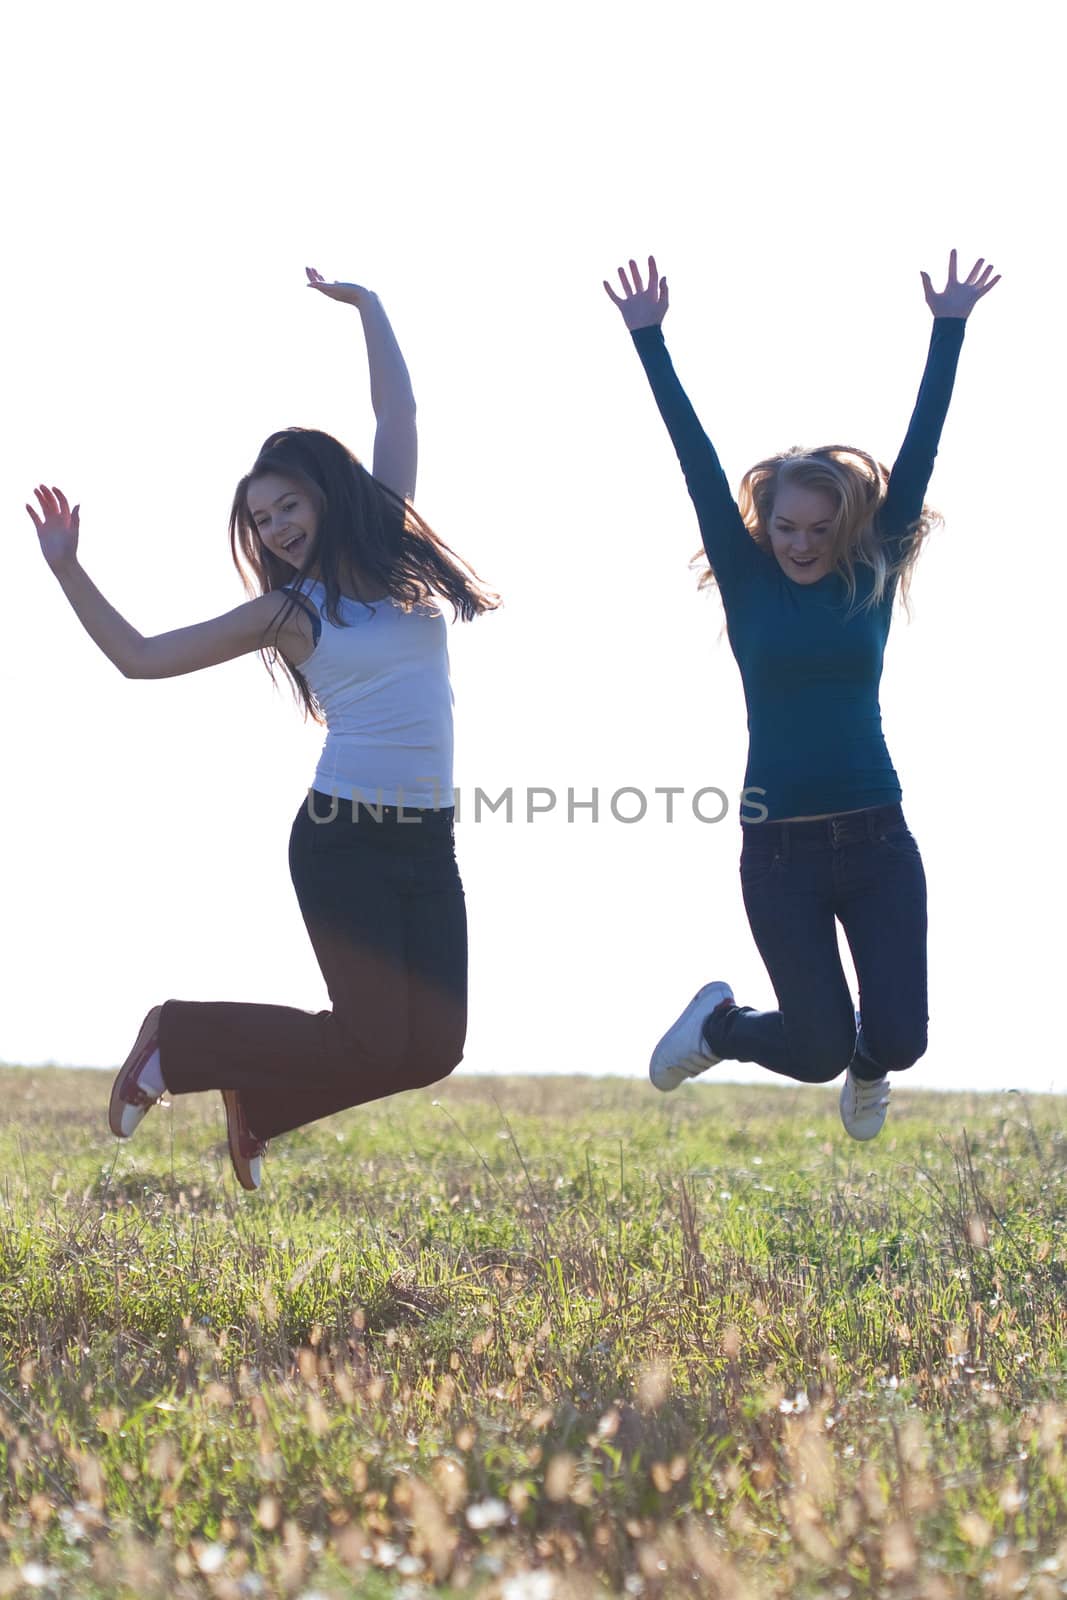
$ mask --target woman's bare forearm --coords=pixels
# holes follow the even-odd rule
[[[356,307],[360,312],[367,352],[372,404],[376,421],[372,471],[374,477],[403,499],[413,499],[417,472],[417,436],[414,394],[406,363],[378,295],[361,284],[342,282],[327,282],[315,267],[306,268],[309,286],[325,297]]]
[[[74,561],[60,568],[54,569],[56,577],[72,608],[88,634],[107,657],[126,678],[138,677],[146,641],[105,598],[78,562]]]
[[[362,322],[367,349],[372,407],[378,421],[416,412],[415,398],[407,366],[388,318],[377,294],[368,291],[361,295],[358,307]]]
[[[416,484],[418,449],[415,399],[407,367],[388,318],[377,295],[367,292],[361,295],[358,305],[366,339],[372,401],[376,422],[372,469],[374,476],[405,500],[413,500]]]

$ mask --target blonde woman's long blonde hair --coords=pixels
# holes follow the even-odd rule
[[[797,446],[756,463],[742,478],[737,503],[743,521],[755,544],[774,558],[768,527],[779,488],[788,483],[829,493],[837,508],[830,528],[831,569],[840,573],[847,583],[850,607],[855,603],[857,592],[856,569],[863,565],[873,572],[872,590],[859,609],[878,606],[894,576],[899,580],[899,594],[906,611],[913,567],[927,534],[943,519],[926,504],[912,528],[901,559],[890,563],[875,528],[877,516],[884,502],[889,475],[886,467],[866,452],[852,446],[830,445],[811,449]],[[704,589],[717,584],[703,549],[692,558],[691,567],[702,569],[698,587]]]

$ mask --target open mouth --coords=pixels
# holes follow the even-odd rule
[[[293,556],[301,553],[305,546],[306,542],[306,534],[301,533],[282,547],[288,555]]]

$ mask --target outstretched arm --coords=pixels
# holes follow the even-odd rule
[[[35,491],[41,513],[26,505],[37,530],[42,552],[85,630],[126,678],[161,678],[181,675],[212,666],[265,647],[269,642],[288,652],[301,642],[301,623],[290,617],[279,635],[276,625],[289,600],[280,590],[261,595],[226,614],[192,626],[145,638],[110,604],[81,567],[77,557],[80,506],[71,509],[61,489],[39,486]]]
[[[936,292],[927,273],[921,272],[926,300],[935,317],[924,375],[906,436],[891,472],[887,493],[879,519],[879,529],[896,559],[902,553],[910,529],[920,518],[951,396],[966,320],[977,301],[1001,280],[991,267],[979,258],[963,283],[958,280],[956,250],[951,250],[946,288]]]
[[[356,307],[360,314],[367,346],[372,402],[376,423],[372,471],[375,478],[406,500],[414,499],[417,464],[416,408],[409,372],[387,316],[377,295],[360,285],[349,283],[329,283],[313,268],[307,267],[308,285],[330,298]]]
[[[744,525],[716,453],[676,375],[660,329],[669,304],[667,280],[659,276],[654,257],[649,257],[647,286],[642,286],[640,270],[632,259],[629,264],[630,276],[618,268],[624,296],[617,295],[605,280],[604,288],[619,310],[632,337],[678,457],[697,516],[706,553],[720,585],[734,573],[765,562]]]

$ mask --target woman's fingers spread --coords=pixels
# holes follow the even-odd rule
[[[54,487],[53,491],[57,498],[60,509],[65,516],[69,516],[69,505],[64,494],[58,487]]]
[[[628,298],[632,293],[632,290],[624,268],[620,266],[617,270],[624,292]]]
[[[635,260],[631,259],[629,264],[634,286],[635,292],[643,292],[643,287],[640,273]]]
[[[622,307],[624,302],[614,291],[607,280],[603,280],[603,285],[608,295],[616,306]]]
[[[958,282],[957,275],[957,251],[953,247],[950,252],[948,282],[953,283]]]

